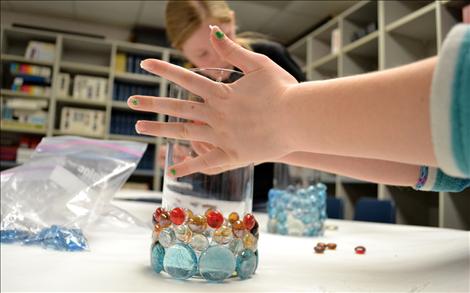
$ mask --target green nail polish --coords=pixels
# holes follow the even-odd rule
[[[136,106],[139,105],[139,100],[134,98],[133,100],[132,98],[132,104]]]
[[[173,176],[177,175],[176,174],[176,170],[175,169],[171,169],[170,171]]]
[[[224,35],[225,34],[221,31],[216,31],[215,33],[215,37],[220,40],[221,39],[223,39]]]

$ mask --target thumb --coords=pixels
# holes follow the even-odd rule
[[[262,60],[261,55],[248,50],[237,44],[228,38],[222,31],[218,26],[213,26],[209,26],[211,30],[210,39],[212,45],[216,52],[224,59],[236,67],[241,69],[244,73],[248,73],[256,70],[262,67]]]

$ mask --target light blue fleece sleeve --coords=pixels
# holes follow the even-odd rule
[[[439,168],[433,168],[424,166],[420,168],[420,172],[415,189],[422,190],[458,192],[470,187],[470,25],[458,24],[450,31],[443,45],[433,77],[430,101],[431,126],[433,145]]]

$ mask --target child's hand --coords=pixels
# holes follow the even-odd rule
[[[173,166],[171,173],[178,177],[197,172],[207,171],[214,172],[247,165],[257,162],[262,162],[275,160],[293,151],[290,136],[293,130],[289,127],[291,119],[296,119],[287,115],[286,93],[294,86],[298,84],[294,78],[266,56],[249,51],[234,43],[224,35],[217,27],[213,27],[210,39],[216,51],[229,62],[244,72],[244,76],[231,84],[217,83],[193,72],[160,60],[150,59],[143,61],[141,65],[145,70],[161,76],[176,83],[204,99],[203,103],[158,97],[132,96],[127,103],[133,109],[160,113],[187,119],[201,121],[206,124],[182,123],[167,123],[148,121],[137,121],[136,128],[139,133],[207,143],[215,148],[206,148],[206,153]]]

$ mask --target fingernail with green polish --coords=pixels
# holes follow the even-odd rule
[[[176,170],[174,169],[170,169],[170,173],[174,176],[176,175]]]
[[[139,100],[135,98],[133,98],[131,102],[134,106],[140,105],[139,104]]]
[[[221,31],[216,31],[215,33],[215,37],[220,40],[224,38],[224,33]]]

